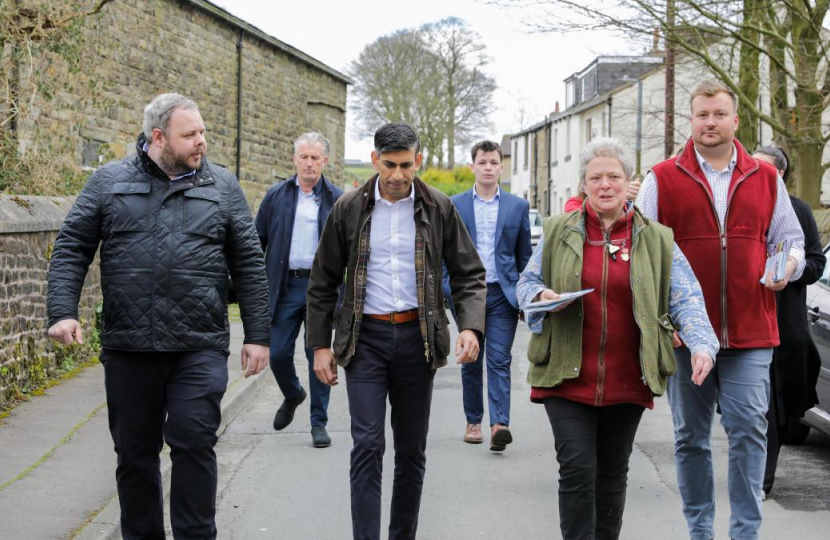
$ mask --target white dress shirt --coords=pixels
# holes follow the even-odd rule
[[[381,197],[378,178],[375,189],[375,203],[371,218],[370,249],[367,271],[367,287],[364,314],[385,314],[410,310],[418,307],[415,262],[415,240],[416,230],[414,216],[414,186],[412,186],[409,197],[393,203]]]

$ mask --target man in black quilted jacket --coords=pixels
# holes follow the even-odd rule
[[[159,454],[165,440],[171,449],[172,472],[170,514],[174,537],[184,539],[216,538],[215,512],[217,467],[214,450],[220,419],[220,403],[228,382],[229,328],[226,305],[228,273],[232,278],[240,306],[245,333],[241,356],[246,377],[258,373],[268,365],[270,333],[267,283],[262,252],[243,191],[234,175],[206,160],[205,128],[196,103],[178,94],[162,94],[145,107],[143,133],[138,136],[136,154],[97,169],[79,195],[58,236],[50,263],[48,296],[49,336],[61,343],[84,342],[77,312],[83,281],[99,245],[103,299],[101,338],[110,429],[118,459],[116,476],[121,507],[121,531],[124,539],[165,538]]]

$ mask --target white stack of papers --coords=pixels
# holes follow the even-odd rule
[[[559,293],[559,298],[554,300],[547,300],[531,303],[525,306],[523,310],[526,314],[542,312],[549,312],[564,304],[567,304],[580,297],[594,291],[594,288],[568,293]]]
[[[772,256],[767,259],[765,265],[764,273],[760,280],[761,283],[765,283],[767,274],[772,273],[772,278],[774,282],[782,281],[786,275],[786,264],[790,250],[791,245],[791,241],[787,239],[780,242],[776,245],[775,252]]]

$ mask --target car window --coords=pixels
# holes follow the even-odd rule
[[[820,278],[819,277],[819,282],[825,285],[830,286],[830,264],[826,265],[825,264],[824,270]]]
[[[540,227],[542,226],[542,222],[541,218],[537,212],[533,212],[529,214],[529,218],[530,226],[533,227]]]

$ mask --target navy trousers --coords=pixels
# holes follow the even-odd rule
[[[426,447],[434,374],[424,354],[424,345],[418,321],[395,325],[363,316],[360,338],[354,356],[345,370],[350,411],[353,445],[350,470],[353,534],[354,540],[380,540],[382,462],[385,449],[385,424],[387,395],[390,403],[395,456],[395,467],[388,540],[415,540],[426,462]]]
[[[296,342],[301,326],[305,320],[308,278],[289,278],[287,288],[281,293],[272,322],[271,329],[270,366],[280,389],[286,399],[293,399],[297,397],[302,387],[294,366],[294,355]],[[310,413],[311,427],[326,426],[328,418],[327,414],[330,392],[330,387],[320,382],[313,371],[313,349],[304,347],[306,357],[309,365]]]
[[[117,455],[116,479],[121,509],[121,529],[124,540],[164,539],[163,501],[159,454],[165,441],[171,449],[172,471],[170,501],[170,513],[174,539],[215,539],[217,534],[215,519],[217,483],[217,466],[214,448],[218,438],[216,434],[221,418],[220,402],[226,390],[228,379],[227,362],[229,351],[135,352],[103,349],[100,356],[105,369],[105,383],[108,407],[109,426]]]
[[[510,425],[510,404],[512,348],[518,321],[518,312],[508,301],[498,283],[488,283],[487,288],[486,319],[484,336],[480,345],[480,351],[476,362],[462,365],[462,383],[464,411],[468,423],[481,424],[484,412],[483,393],[483,367],[486,354],[487,376],[487,389],[490,425],[500,424]]]

